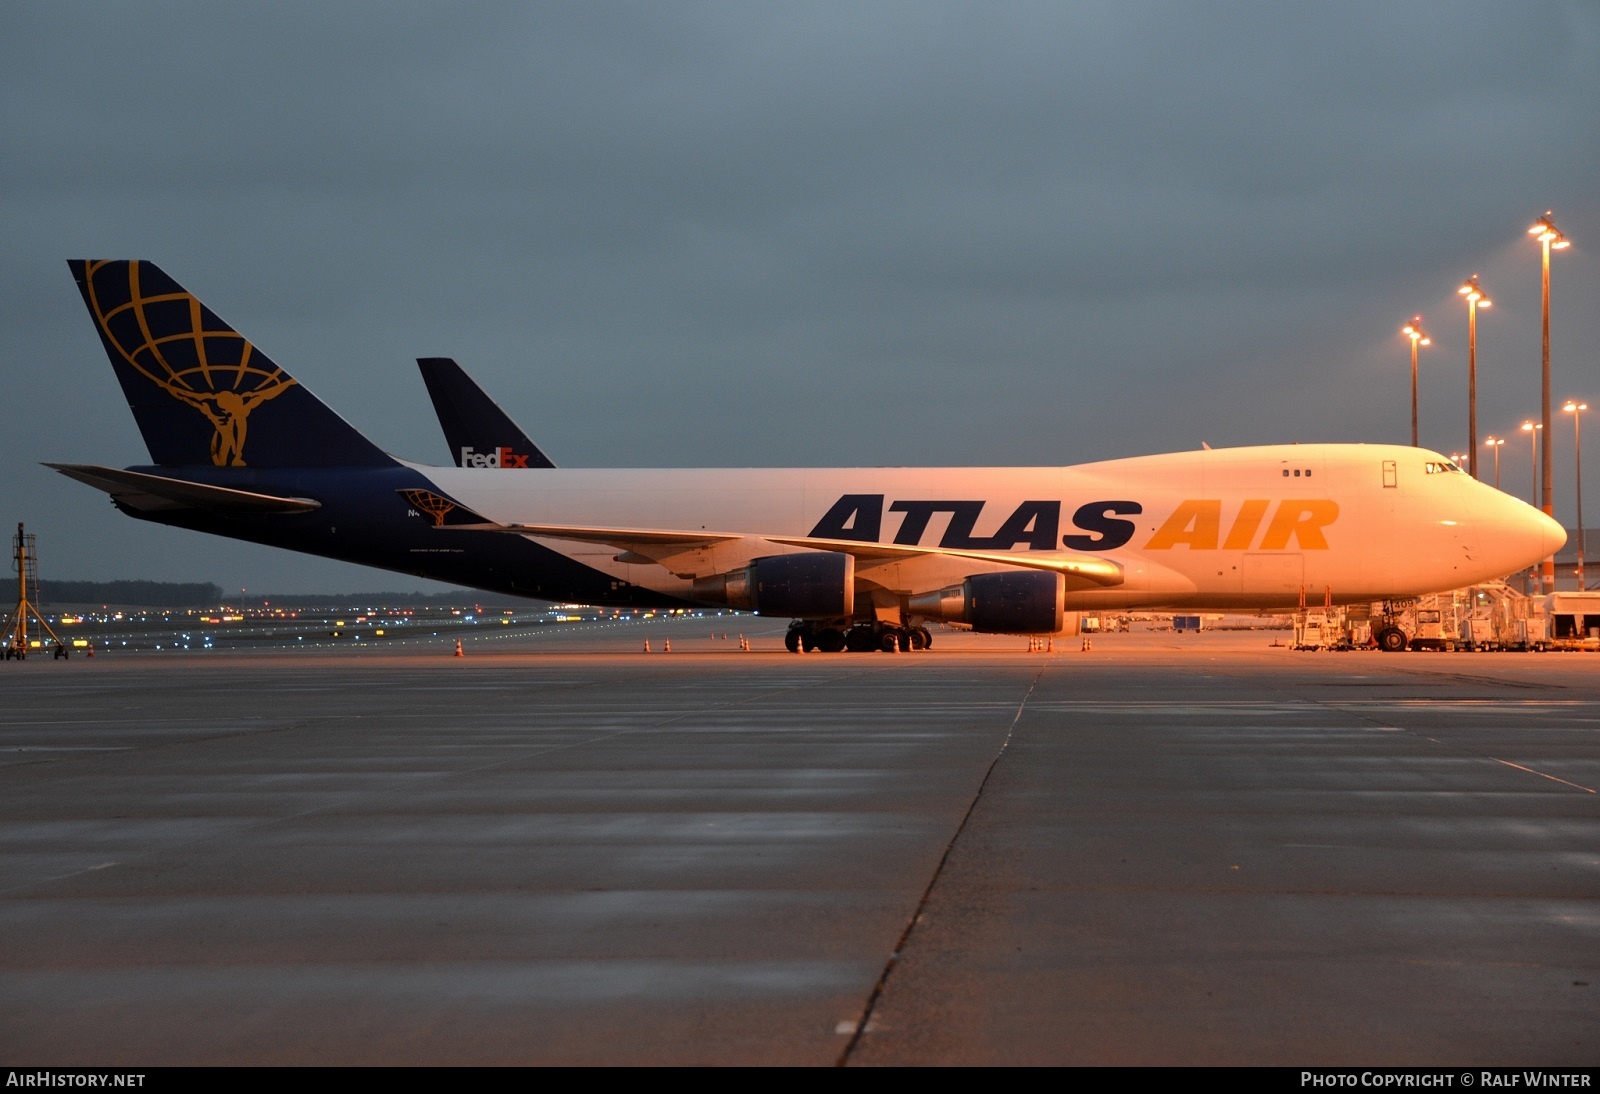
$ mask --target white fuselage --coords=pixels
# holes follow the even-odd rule
[[[1122,567],[1122,581],[1112,585],[1068,580],[1068,608],[1263,609],[1417,596],[1504,576],[1552,554],[1566,538],[1558,524],[1529,505],[1473,480],[1435,452],[1401,446],[1310,444],[1183,452],[1059,468],[681,469],[658,470],[425,468],[430,479],[462,504],[496,523],[707,533],[737,536],[685,547],[680,556],[644,558],[610,544],[539,535],[537,541],[623,582],[686,598],[694,576],[730,570],[752,559],[806,548],[771,543],[770,536],[857,540],[924,548],[883,559],[857,559],[855,581],[878,597],[918,595],[1006,565],[952,552],[960,549],[1036,559],[1059,553],[1103,558]]]

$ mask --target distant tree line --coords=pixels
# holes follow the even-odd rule
[[[503,594],[462,589],[443,593],[401,592],[394,591],[363,593],[325,594],[250,594],[240,606],[256,608],[265,606],[287,608],[368,606],[411,606],[460,607],[476,605],[493,605],[497,607],[514,607],[527,610],[541,603]],[[240,603],[235,597],[228,603]]]
[[[288,608],[369,606],[412,606],[469,607],[476,604],[527,609],[538,603],[502,594],[491,594],[465,589],[440,593],[397,592],[325,594],[252,594],[243,598],[236,592],[227,596],[217,583],[177,583],[131,580],[105,582],[40,580],[38,597],[46,604],[112,604],[126,606],[180,608],[230,606],[259,608],[265,606]]]
[[[212,606],[222,603],[222,588],[214,583],[174,583],[134,580],[125,580],[105,582],[41,580],[39,584],[39,598],[46,603],[112,604],[134,606],[179,607],[197,607]]]

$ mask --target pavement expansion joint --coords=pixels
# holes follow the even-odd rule
[[[1007,750],[1029,700],[1049,665],[1039,667],[1019,703],[1005,735],[986,769],[960,821],[945,847],[928,883],[885,964],[841,1053],[836,1066],[848,1066],[851,1056],[859,1045],[864,1034],[872,1031],[874,1012],[886,989],[891,973],[910,942],[912,933],[921,921],[929,901],[957,843],[966,829],[999,762]],[[847,1023],[840,1023],[841,1031]]]

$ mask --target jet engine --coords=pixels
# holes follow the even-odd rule
[[[749,564],[732,572],[694,579],[691,595],[693,599],[774,616],[801,618],[849,618],[854,612],[854,557],[840,552],[800,552],[753,559]]]
[[[912,613],[966,624],[979,633],[1052,634],[1062,632],[1064,623],[1065,583],[1062,574],[1043,571],[1013,571],[972,575],[958,585],[911,597],[907,605]]]

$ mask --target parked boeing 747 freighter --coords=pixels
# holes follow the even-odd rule
[[[1265,609],[1410,597],[1500,577],[1549,556],[1565,542],[1562,527],[1534,508],[1474,480],[1437,452],[1388,445],[1312,444],[1182,452],[1062,468],[558,469],[498,441],[446,468],[421,465],[384,453],[151,262],[73,260],[71,268],[151,455],[152,464],[121,469],[71,464],[48,465],[111,495],[117,509],[139,518],[504,593],[609,606],[734,608],[794,619],[790,647],[869,649],[931,641],[926,622],[946,621],[997,633],[1058,634],[1079,611]],[[1406,635],[1384,632],[1381,644],[1404,649]]]

